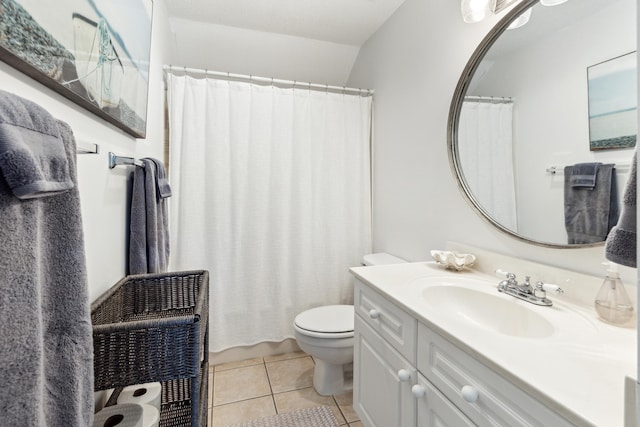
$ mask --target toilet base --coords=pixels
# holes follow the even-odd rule
[[[322,360],[315,359],[315,365],[313,379],[313,386],[317,393],[324,396],[335,395],[341,394],[352,389],[352,379],[345,381],[344,364],[332,364]]]

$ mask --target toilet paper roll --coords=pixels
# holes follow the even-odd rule
[[[124,404],[107,407],[95,414],[94,418],[93,427],[143,427],[143,414],[144,408],[138,404]]]
[[[158,409],[151,405],[147,404],[139,404],[143,409],[143,416],[142,427],[158,427],[160,419],[160,413]]]
[[[95,413],[103,409],[105,400],[105,396],[108,392],[106,390],[102,390],[100,391],[94,392],[94,413]]]
[[[96,413],[103,409],[106,405],[114,390],[114,388],[110,389],[98,391],[94,393],[94,413]]]
[[[154,407],[159,411],[161,403],[161,394],[162,388],[159,382],[151,383],[128,386],[124,388],[117,399],[117,404],[126,403],[148,404]]]

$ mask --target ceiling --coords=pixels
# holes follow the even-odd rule
[[[405,0],[164,0],[171,18],[178,18],[260,31],[301,37],[343,44],[360,46],[386,21]]]

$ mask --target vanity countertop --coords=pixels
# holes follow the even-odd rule
[[[537,306],[500,293],[496,289],[499,278],[473,270],[457,272],[444,269],[432,261],[401,264],[351,268],[356,277],[411,313],[421,322],[442,335],[517,386],[575,424],[582,426],[612,427],[624,425],[625,377],[636,378],[636,348],[637,337],[635,327],[618,327],[600,321],[592,308],[580,303],[574,304],[568,296],[548,295],[555,302],[552,307]],[[434,310],[423,295],[424,283],[447,283],[447,278],[463,282],[464,286],[475,287],[481,291],[510,300],[515,304],[521,304],[548,320],[553,326],[553,332],[549,336],[529,337],[512,336],[471,323],[461,315],[454,316],[441,310]]]

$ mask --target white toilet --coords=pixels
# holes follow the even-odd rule
[[[354,331],[354,307],[350,305],[331,305],[313,308],[305,311],[296,316],[294,323],[295,337],[300,348],[315,359],[315,365],[313,383],[315,390],[321,395],[327,395],[340,394],[351,389],[351,385],[346,383],[344,378],[345,365],[349,366],[353,361]],[[403,259],[384,253],[367,254],[363,258],[363,266],[404,263]]]

